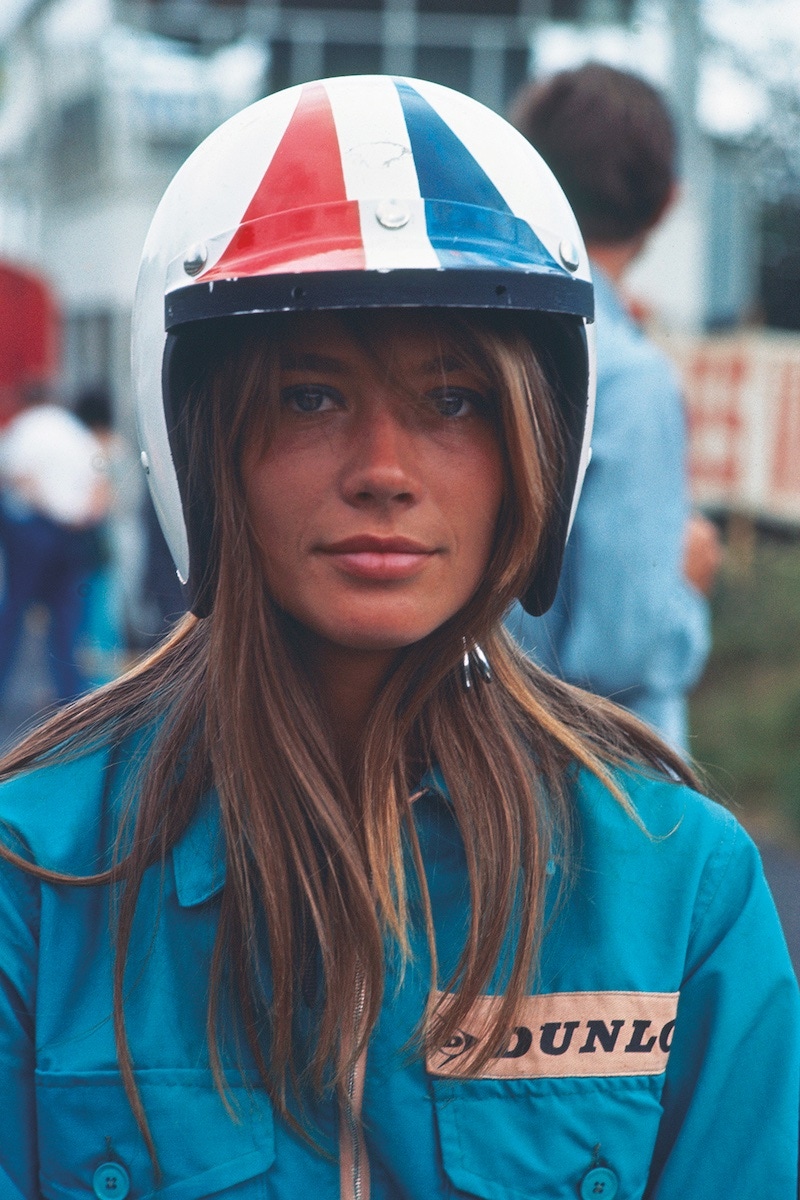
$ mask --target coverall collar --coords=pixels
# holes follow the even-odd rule
[[[224,886],[226,875],[226,852],[218,797],[215,789],[211,789],[202,796],[192,820],[181,838],[174,847],[172,853],[178,902],[183,907],[191,907],[202,904],[217,894]]]
[[[190,823],[180,840],[175,845],[172,853],[178,903],[183,907],[193,907],[204,903],[222,891],[226,877],[226,858],[224,833],[222,827],[219,802],[216,790],[212,788],[204,794]],[[435,792],[448,799],[444,780],[437,766],[426,772],[412,798],[426,792]]]

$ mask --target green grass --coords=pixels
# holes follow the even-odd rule
[[[712,602],[714,644],[706,672],[691,701],[692,751],[706,772],[713,792],[732,803],[745,821],[764,823],[800,836],[800,542],[784,543],[763,539],[756,542],[750,563],[730,557],[723,571]]]

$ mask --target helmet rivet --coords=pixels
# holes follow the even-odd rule
[[[199,274],[206,264],[208,257],[208,252],[205,244],[196,244],[189,249],[183,263],[184,271],[191,276],[195,276]]]
[[[150,467],[149,458],[147,452],[143,450],[140,457],[141,464],[146,474],[150,474]]]
[[[408,224],[411,218],[411,212],[405,204],[395,200],[384,200],[377,205],[375,213],[376,219],[380,225],[389,230],[394,230],[402,228]]]
[[[574,243],[567,239],[564,239],[560,242],[558,250],[561,261],[565,268],[571,272],[576,271],[580,265],[580,255],[578,250]]]

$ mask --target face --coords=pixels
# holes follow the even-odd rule
[[[488,381],[458,353],[458,348],[419,317],[376,319],[380,360],[333,315],[315,314],[299,319],[283,345],[277,387],[278,419],[267,447],[250,447],[242,462],[247,508],[259,543],[266,584],[278,603],[318,639],[354,650],[395,651],[425,637],[458,611],[475,592],[488,562],[503,491],[503,469]]]

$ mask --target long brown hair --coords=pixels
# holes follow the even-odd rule
[[[325,715],[297,649],[296,629],[266,593],[256,540],[248,520],[239,465],[248,437],[269,438],[274,366],[282,328],[280,320],[241,323],[223,333],[187,397],[183,427],[189,470],[186,493],[214,491],[211,550],[217,582],[213,613],[203,620],[187,615],[164,644],[127,675],[52,718],[0,763],[3,777],[46,760],[68,757],[149,729],[152,742],[140,770],[129,781],[128,815],[120,827],[112,870],[86,879],[57,874],[3,849],[3,856],[48,881],[119,884],[114,979],[114,1018],[120,1068],[128,1096],[153,1158],[155,1151],[135,1083],[125,1024],[122,983],[140,887],[147,867],[164,861],[191,821],[201,796],[215,786],[226,840],[227,872],[211,969],[208,1033],[212,1069],[224,1094],[219,1013],[224,988],[230,983],[249,1048],[276,1106],[287,1116],[287,1090],[343,1083],[376,1023],[382,1001],[387,938],[409,959],[409,868],[422,898],[431,957],[431,992],[454,992],[451,1004],[432,1003],[420,1024],[420,1043],[441,1046],[453,1035],[494,972],[510,930],[516,947],[506,974],[505,1001],[484,1047],[487,1059],[511,1027],[513,1010],[531,983],[541,936],[545,874],[555,835],[564,855],[569,849],[571,767],[582,763],[628,806],[611,770],[624,762],[693,782],[691,772],[651,732],[616,707],[550,678],[525,659],[502,628],[502,616],[530,576],[544,525],[557,497],[562,450],[556,405],[529,338],[515,323],[453,317],[441,320],[442,338],[453,338],[492,384],[505,463],[505,492],[486,576],[464,609],[429,636],[398,655],[364,729],[358,771],[346,777]],[[464,844],[469,879],[470,923],[460,959],[451,979],[439,978],[428,893],[409,798],[434,763],[444,776]],[[319,1009],[315,1047],[304,1055],[291,1034],[308,968],[315,975]],[[482,644],[493,666],[494,682],[464,691],[458,672],[465,642]],[[355,1042],[343,1043],[341,1013],[352,1009],[356,988],[363,994],[363,1017]],[[350,315],[347,327],[378,355],[382,334],[370,318]],[[271,967],[269,996],[262,983],[264,949]]]

